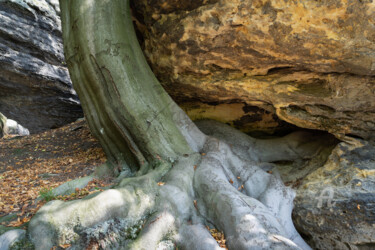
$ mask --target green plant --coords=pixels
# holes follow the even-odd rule
[[[11,250],[35,250],[35,246],[32,243],[32,242],[27,239],[22,239],[24,240],[18,241],[11,246],[10,249]]]
[[[42,199],[48,202],[49,201],[56,199],[56,196],[53,194],[52,189],[53,188],[42,188],[39,193]]]

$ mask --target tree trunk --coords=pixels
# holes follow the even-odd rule
[[[310,249],[294,228],[291,218],[294,191],[284,186],[276,171],[266,172],[272,168],[270,161],[297,159],[312,156],[320,143],[310,142],[306,134],[297,133],[286,138],[270,141],[253,139],[230,127],[213,121],[202,121],[196,126],[165,92],[149,68],[138,43],[133,26],[129,6],[129,0],[61,0],[61,7],[65,53],[72,80],[79,96],[90,128],[102,145],[110,161],[122,171],[132,172],[115,187],[96,196],[70,202],[52,201],[45,205],[30,222],[29,235],[38,249],[47,249],[60,244],[72,244],[72,249],[98,246],[104,249],[153,249],[164,246],[186,249],[219,249],[218,245],[205,226],[214,226],[225,233],[228,249]]]

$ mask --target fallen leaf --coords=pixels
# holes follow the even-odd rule
[[[58,246],[62,248],[65,249],[71,246],[71,244],[61,244]]]

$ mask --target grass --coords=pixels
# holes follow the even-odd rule
[[[56,199],[56,196],[53,194],[52,189],[53,188],[44,188],[42,189],[41,189],[39,193],[42,199],[48,202],[49,201]]]

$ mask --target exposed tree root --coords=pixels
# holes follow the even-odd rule
[[[129,249],[156,249],[161,243],[170,247],[177,246],[181,249],[221,249],[205,226],[211,224],[225,233],[228,249],[310,249],[294,228],[291,218],[291,213],[293,205],[294,191],[283,184],[275,170],[266,172],[272,168],[272,164],[258,162],[259,159],[288,160],[307,157],[313,155],[319,142],[306,141],[305,134],[288,135],[286,139],[262,141],[251,138],[225,125],[210,121],[199,122],[199,128],[212,136],[204,136],[193,124],[184,128],[193,126],[195,131],[191,137],[201,136],[200,143],[194,146],[201,152],[186,154],[171,164],[161,162],[152,170],[141,176],[123,179],[116,189],[107,190],[96,196],[87,199],[67,202],[53,201],[44,206],[32,220],[29,226],[29,234],[38,249],[49,249],[55,245],[71,243],[73,249],[87,247],[88,237],[91,243],[96,240],[100,242],[99,246],[104,249],[124,248]],[[94,237],[95,228],[100,228],[102,233]],[[277,157],[268,154],[269,146]],[[261,147],[254,150],[255,145]],[[121,221],[116,224],[113,220]],[[107,234],[103,228],[107,228]]]
[[[310,142],[314,139],[303,133],[295,133],[284,138],[272,140],[256,140],[220,123],[209,121],[200,122],[198,128],[173,101],[159,84],[144,58],[134,31],[128,0],[95,1],[87,0],[60,1],[66,57],[70,72],[91,129],[101,143],[109,159],[133,172],[136,177],[123,179],[117,187],[85,200],[67,202],[55,201],[49,203],[38,212],[29,224],[29,234],[38,249],[47,249],[60,244],[72,244],[72,249],[81,249],[90,246],[99,246],[103,249],[142,249],[173,248],[177,246],[181,249],[216,249],[220,248],[205,226],[211,224],[227,235],[227,246],[232,249],[309,249],[294,228],[291,218],[294,194],[292,190],[284,186],[275,170],[267,173],[273,167],[271,162],[279,160],[291,160],[313,156],[320,144]]]

